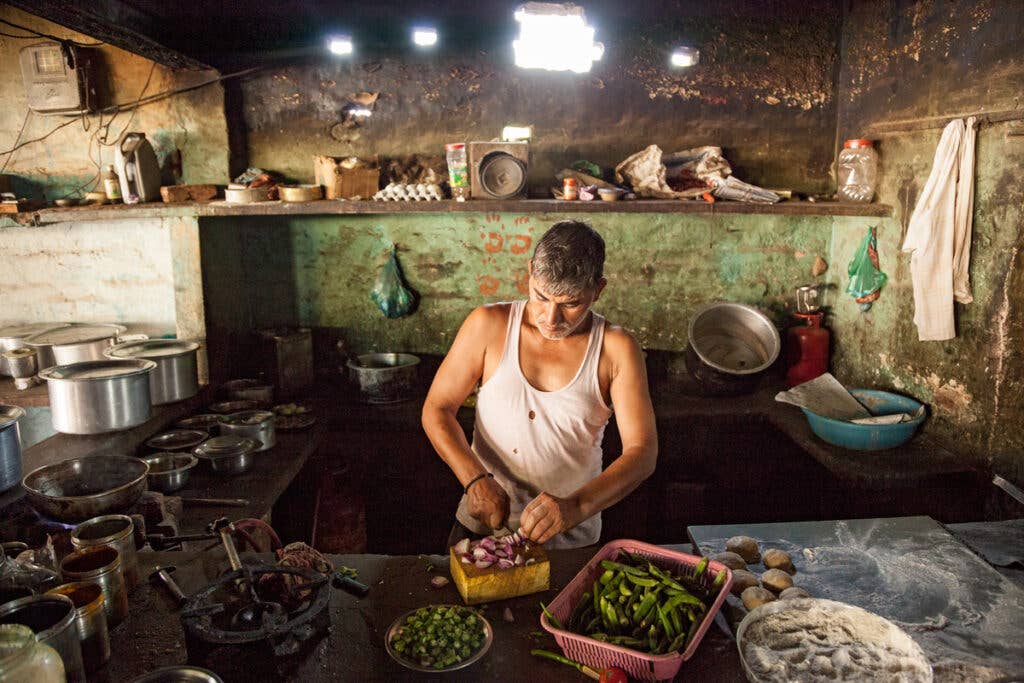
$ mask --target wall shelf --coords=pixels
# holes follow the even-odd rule
[[[83,206],[64,208],[49,208],[12,215],[20,225],[41,225],[58,223],[128,219],[236,216],[292,216],[349,214],[486,213],[490,212],[513,213],[671,213],[717,215],[725,214],[854,216],[887,217],[892,216],[892,207],[884,204],[857,204],[830,202],[787,201],[772,205],[722,201],[711,204],[701,201],[658,200],[569,202],[551,199],[528,199],[524,200],[474,200],[463,202],[449,200],[426,202],[339,201],[333,200],[287,203],[278,201],[249,204],[230,204],[224,201],[193,203]]]

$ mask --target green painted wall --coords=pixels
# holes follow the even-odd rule
[[[448,215],[311,217],[288,219],[203,219],[202,226],[204,273],[207,284],[208,322],[240,331],[261,325],[294,324],[339,328],[356,351],[395,350],[434,353],[446,351],[464,316],[481,303],[526,297],[526,266],[535,241],[557,217],[544,215],[455,214]],[[816,256],[827,257],[832,230],[855,233],[865,219],[849,218],[738,215],[706,216],[671,214],[600,214],[588,218],[606,240],[608,288],[596,308],[612,320],[633,330],[646,348],[681,351],[686,347],[686,328],[691,312],[706,302],[724,299],[762,306],[781,322],[796,285],[813,280],[810,269]],[[416,314],[392,321],[382,316],[369,294],[391,244],[396,244],[407,282],[421,297]]]
[[[956,306],[958,337],[946,342],[919,342],[914,324],[909,256],[898,252],[911,213],[930,171],[941,129],[900,132],[883,137],[877,145],[882,160],[879,199],[897,207],[896,217],[878,224],[882,266],[892,279],[871,314],[860,314],[848,302],[835,308],[836,372],[850,383],[896,389],[928,402],[933,415],[927,427],[967,456],[1019,480],[1024,480],[1024,434],[1018,429],[1024,417],[1024,362],[1019,345],[1024,325],[1024,278],[1019,257],[1024,237],[1024,190],[1019,178],[1024,159],[1024,137],[1009,134],[1020,122],[981,125],[977,137],[971,278],[975,302]],[[1020,92],[1024,92],[1024,62],[1018,40],[1024,32],[1024,5],[1013,0],[992,0],[970,3],[920,1],[894,4],[885,0],[854,3],[845,21],[838,94],[840,139],[862,136],[868,124],[903,119],[1018,108]],[[848,262],[862,233],[835,230],[831,257],[838,266]]]

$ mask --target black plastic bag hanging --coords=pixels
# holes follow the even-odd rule
[[[394,319],[411,314],[414,310],[416,305],[416,298],[414,292],[407,288],[403,280],[401,268],[396,255],[397,250],[392,246],[390,256],[378,275],[371,293],[371,297],[383,314],[388,318]]]

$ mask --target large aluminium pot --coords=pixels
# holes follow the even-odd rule
[[[76,523],[107,514],[127,510],[139,499],[145,488],[149,466],[139,458],[117,455],[90,455],[43,466],[27,474],[22,481],[29,503],[46,518],[66,523]]]
[[[126,332],[127,328],[123,325],[98,323],[73,323],[65,326],[37,333],[24,340],[26,345],[38,349],[38,367],[42,369],[57,365],[65,365],[84,361],[105,359],[104,351],[117,342],[118,338]]]
[[[17,484],[22,479],[22,461],[20,435],[18,421],[25,413],[21,407],[0,404],[0,492],[6,491]]]
[[[200,345],[196,342],[173,339],[148,339],[119,343],[105,350],[106,357],[117,360],[136,359],[152,360],[157,365],[150,378],[151,405],[160,405],[180,401],[195,395],[199,391],[197,353]]]
[[[416,376],[417,366],[420,360],[417,356],[406,353],[371,353],[348,359],[347,365],[353,378],[358,383],[363,399],[370,403],[391,403],[411,398]]]
[[[144,423],[151,415],[150,375],[156,367],[156,362],[141,359],[120,361],[106,359],[55,366],[42,370],[38,377],[48,381],[48,387],[53,426],[56,431],[68,434],[96,434],[127,429]]]
[[[713,303],[698,310],[691,320],[688,331],[688,345],[685,358],[687,368],[708,395],[734,395],[753,391],[764,373],[777,359],[781,349],[781,340],[777,328],[763,313],[752,307],[736,303]]]

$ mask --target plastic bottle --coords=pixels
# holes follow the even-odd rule
[[[872,141],[863,139],[853,139],[844,142],[844,148],[840,151],[838,159],[838,194],[840,201],[857,202],[869,202],[873,199],[876,187],[878,166],[878,156],[873,147]]]
[[[104,189],[108,199],[112,203],[117,203],[122,201],[122,196],[119,178],[115,170],[113,164],[108,164],[102,178]]]
[[[465,143],[452,143],[446,145],[446,155],[452,196],[458,201],[464,201],[469,197],[470,189]]]

